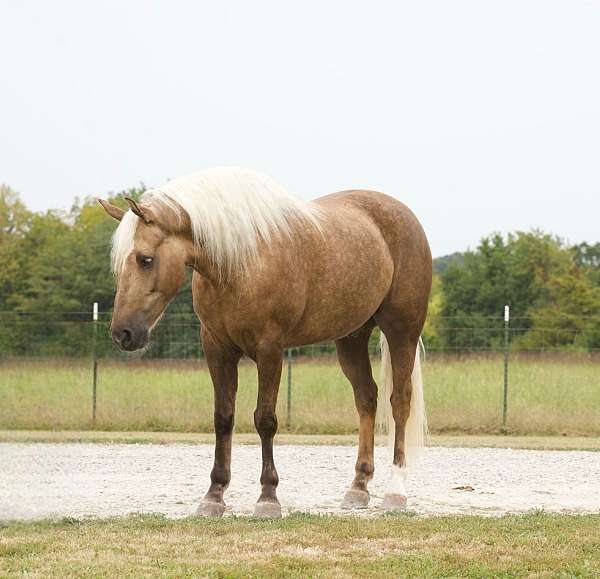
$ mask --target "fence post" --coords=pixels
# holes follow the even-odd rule
[[[98,308],[98,302],[93,302],[93,332],[92,351],[93,373],[92,412],[92,418],[93,426],[96,427],[97,390],[97,366],[98,366],[96,349],[97,337]]]
[[[505,305],[504,312],[504,376],[503,399],[503,418],[502,423],[503,431],[506,433],[508,396],[508,374],[509,352],[509,332],[510,310],[509,305]]]
[[[288,431],[291,426],[291,407],[292,385],[292,350],[290,347],[287,351],[287,413],[286,424]]]

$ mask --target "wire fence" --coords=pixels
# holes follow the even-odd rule
[[[123,353],[113,343],[110,333],[111,313],[100,312],[94,321],[90,312],[53,313],[49,312],[0,312],[0,358],[27,357],[61,358],[93,356],[98,358],[127,359],[163,359],[182,360],[203,358],[203,352],[199,337],[200,323],[194,314],[165,314],[154,330],[148,346],[140,352]],[[512,317],[506,329],[503,316],[429,316],[423,337],[427,352],[444,354],[503,353],[506,348],[505,334],[508,330],[508,347],[511,352],[532,353],[567,353],[592,354],[600,352],[600,317],[579,317],[555,315],[546,318]],[[293,348],[293,355],[314,357],[335,354],[335,345],[332,341]],[[376,355],[378,346],[378,334],[375,330],[370,343],[370,353]]]
[[[4,378],[15,363],[22,368],[43,364],[46,370],[40,369],[39,385],[45,378],[48,365],[75,362],[89,378],[76,378],[91,395],[89,406],[91,425],[95,427],[103,375],[109,376],[111,366],[163,368],[205,364],[199,335],[200,323],[194,314],[166,314],[154,330],[149,344],[142,352],[122,353],[112,342],[110,331],[111,313],[99,312],[95,320],[89,312],[52,313],[48,312],[0,312],[0,393],[11,381]],[[497,316],[456,316],[452,317],[430,316],[423,337],[428,360],[493,358],[494,375],[490,378],[497,385],[500,428],[505,428],[510,417],[509,392],[511,385],[511,363],[525,357],[539,360],[542,365],[549,366],[552,360],[567,359],[572,362],[600,363],[600,317],[578,317],[561,314],[533,317],[515,317],[509,320],[501,313]],[[302,363],[316,362],[334,366],[335,348],[333,341],[286,350],[282,390],[286,427],[292,430],[295,423],[293,399],[299,395],[298,384],[302,382]],[[587,386],[600,395],[600,365],[595,379],[585,378]],[[378,356],[378,330],[372,335],[369,347],[373,359]],[[148,384],[157,386],[166,376],[156,372]],[[568,394],[571,384],[566,383],[557,385]],[[24,390],[21,396],[30,396]]]

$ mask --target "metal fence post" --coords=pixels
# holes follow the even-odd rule
[[[92,350],[93,372],[92,412],[92,418],[93,426],[96,427],[97,392],[97,369],[98,365],[96,349],[97,339],[98,306],[98,302],[94,302],[93,307],[93,331]]]
[[[508,398],[508,374],[509,352],[509,332],[510,310],[509,305],[505,305],[504,312],[504,376],[503,399],[503,419],[502,421],[503,431],[506,431]]]
[[[292,386],[292,352],[291,348],[287,350],[287,415],[286,424],[288,431],[291,426],[291,408]]]

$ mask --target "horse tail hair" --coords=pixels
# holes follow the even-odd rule
[[[425,440],[427,433],[427,422],[421,366],[421,355],[424,350],[423,342],[420,338],[416,352],[414,364],[411,376],[411,384],[412,388],[409,415],[405,429],[405,453],[406,465],[413,465],[419,457],[425,445]],[[379,392],[379,400],[376,418],[377,431],[382,434],[388,433],[388,446],[394,449],[395,435],[395,424],[390,400],[393,388],[393,375],[390,351],[387,340],[382,331],[380,337],[381,365]]]

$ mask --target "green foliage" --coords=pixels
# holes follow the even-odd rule
[[[454,265],[462,265],[464,261],[464,252],[454,252],[454,253],[436,258],[433,262],[434,274],[443,274],[447,270],[449,266]]]
[[[568,273],[550,279],[547,285],[548,301],[531,309],[530,314],[534,331],[529,332],[521,338],[518,345],[532,349],[600,349],[600,341],[600,285],[593,285],[579,268],[573,267]]]
[[[101,309],[110,308],[113,282],[109,267],[110,239],[114,226],[93,199],[87,199],[82,204],[76,203],[69,213],[54,211],[37,214],[27,214],[27,221],[8,245],[2,243],[3,260],[2,274],[11,280],[1,287],[0,301],[4,310],[44,312],[89,312],[92,301],[99,301]],[[5,268],[7,261],[10,265],[10,269]],[[21,204],[17,197],[15,204]]]
[[[21,252],[21,246],[30,229],[33,215],[25,207],[17,193],[5,185],[0,185],[0,310],[7,309],[10,305],[9,297],[19,291],[19,282],[22,277],[20,273],[24,262]]]
[[[593,245],[584,242],[573,247],[574,255],[574,260],[576,264],[590,280],[594,285],[600,285],[600,242]]]
[[[100,312],[111,311],[114,294],[114,279],[110,269],[111,237],[116,225],[94,199],[76,200],[69,212],[51,210],[44,213],[28,212],[17,194],[3,185],[0,194],[0,307],[3,331],[0,336],[0,353],[45,354],[59,353],[65,355],[83,353],[88,347],[90,329],[59,322],[53,314],[76,313],[70,320],[90,321],[92,302],[98,302]],[[122,193],[134,197],[139,197],[143,190],[134,188]],[[111,202],[123,204],[116,195]],[[30,311],[38,315],[32,317]]]
[[[424,334],[429,349],[494,349],[501,345],[503,337],[501,316],[504,304],[510,304],[513,318],[513,347],[533,349],[562,348],[583,350],[600,348],[600,244],[582,243],[571,248],[557,237],[538,231],[503,236],[496,234],[483,239],[475,251],[454,254],[436,259],[429,317]],[[15,354],[73,355],[89,353],[92,332],[89,325],[63,323],[67,312],[71,321],[89,322],[92,302],[98,302],[100,311],[109,314],[112,308],[114,293],[114,278],[110,270],[111,237],[116,225],[93,199],[76,200],[69,211],[50,210],[42,213],[30,212],[15,191],[3,184],[0,188],[0,325],[0,355]],[[158,327],[151,347],[142,355],[154,357],[190,357],[199,355],[198,324],[193,314],[190,271],[183,289],[168,309],[173,316]],[[117,355],[108,338],[108,324],[103,324],[98,342],[99,355]],[[110,197],[111,202],[125,207],[123,196],[139,198],[145,187],[140,186]],[[373,353],[377,351],[378,333],[374,332],[370,346]],[[333,353],[330,345],[317,346],[325,353]],[[307,347],[295,353],[307,353]]]
[[[435,321],[442,346],[446,348],[496,348],[503,337],[500,319],[505,304],[510,305],[515,347],[531,349],[565,348],[584,349],[598,348],[600,340],[600,325],[597,317],[600,313],[600,244],[593,246],[582,244],[573,248],[569,247],[559,238],[539,231],[519,232],[504,237],[498,234],[483,239],[476,250],[465,253],[463,263],[451,263],[441,276],[443,297],[440,317]]]
[[[439,317],[441,313],[442,303],[443,298],[441,277],[434,270],[432,284],[428,307],[428,316],[423,333],[423,339],[429,348],[438,349],[440,345],[440,341],[439,324],[435,321],[439,321]]]

